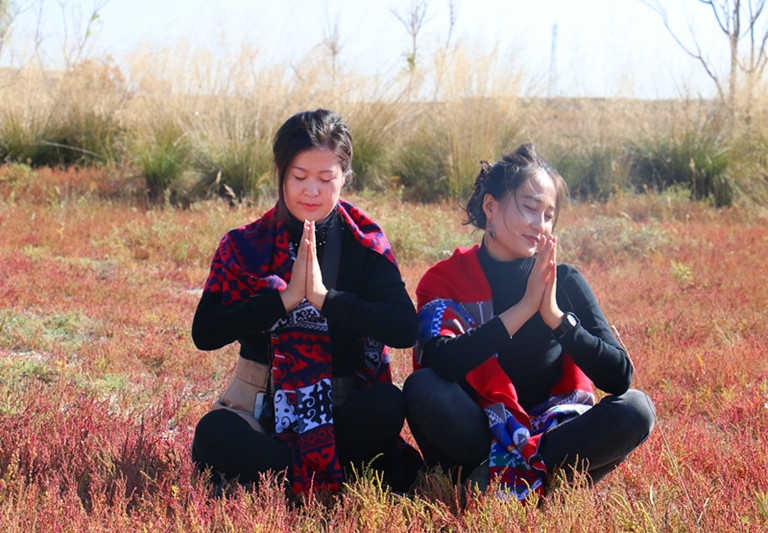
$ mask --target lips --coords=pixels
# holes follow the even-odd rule
[[[529,242],[532,246],[537,246],[539,241],[539,238],[534,236],[524,235],[524,239]]]

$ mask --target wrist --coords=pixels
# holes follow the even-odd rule
[[[574,314],[570,312],[564,314],[558,326],[553,329],[553,334],[558,341],[562,340],[570,334],[579,324],[579,318]]]
[[[560,326],[566,314],[558,309],[558,312],[552,313],[542,314],[542,318],[547,325],[550,329],[554,330]]]
[[[328,293],[328,289],[316,292],[311,298],[307,298],[310,302],[318,311],[322,311],[322,308],[325,302],[326,297]]]
[[[284,308],[286,312],[290,311],[296,307],[301,301],[303,297],[295,295],[289,288],[284,290],[280,291],[280,297]]]

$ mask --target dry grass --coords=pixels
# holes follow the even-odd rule
[[[748,114],[732,117],[714,102],[697,100],[655,102],[615,99],[550,99],[522,94],[528,81],[511,55],[474,49],[462,42],[438,49],[415,70],[391,75],[356,72],[335,61],[322,46],[292,65],[268,63],[261,51],[245,45],[232,55],[216,56],[183,43],[166,49],[137,50],[121,72],[109,58],[85,60],[68,72],[44,72],[30,68],[5,73],[0,82],[0,159],[40,166],[80,164],[128,168],[145,181],[146,193],[152,202],[191,203],[212,194],[252,199],[268,194],[271,181],[271,139],[278,126],[297,110],[331,107],[348,119],[355,141],[356,190],[397,190],[402,198],[433,202],[466,195],[483,159],[495,160],[521,143],[532,141],[555,167],[560,169],[578,197],[603,200],[628,192],[681,187],[694,197],[720,205],[765,205],[768,197],[768,163],[765,156],[768,104],[755,99]]]

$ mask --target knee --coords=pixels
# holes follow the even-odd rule
[[[399,421],[401,427],[405,419],[406,401],[403,392],[396,386],[390,383],[381,383],[373,386],[379,388],[378,393],[381,400],[379,404],[382,410],[382,415],[388,415],[388,418]]]
[[[216,410],[209,412],[200,419],[195,429],[192,445],[192,457],[193,461],[201,466],[207,462],[211,454],[211,450],[217,446],[217,440],[222,434],[222,414],[225,410]]]
[[[403,386],[403,390],[406,406],[414,406],[423,405],[430,402],[435,396],[434,392],[436,388],[440,388],[440,382],[447,385],[431,368],[424,368],[412,373],[406,380]]]
[[[654,427],[656,416],[655,406],[649,396],[638,390],[630,389],[620,397],[624,408],[623,415],[632,429],[637,434],[639,442],[645,441]]]

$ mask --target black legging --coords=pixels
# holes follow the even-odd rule
[[[654,424],[655,410],[649,398],[641,392],[631,389],[622,395],[605,397],[596,405],[584,413],[546,432],[541,438],[539,452],[550,471],[563,467],[568,474],[575,468],[587,471],[593,483],[597,482],[624,460],[629,454],[647,438]],[[440,465],[449,471],[461,466],[465,476],[489,456],[491,435],[485,413],[457,383],[443,380],[431,369],[422,369],[409,376],[404,385],[409,426],[428,466]]]
[[[198,422],[192,445],[192,459],[202,471],[208,467],[228,480],[238,480],[243,483],[258,483],[260,475],[270,471],[277,473],[290,470],[292,461],[290,449],[277,439],[256,431],[238,415],[225,409],[219,409],[208,413]],[[333,412],[336,450],[343,469],[351,464],[359,466],[369,462],[380,453],[384,456],[373,463],[374,467],[385,471],[386,480],[388,466],[395,461],[398,447],[398,439],[405,417],[405,401],[401,390],[389,383],[376,383],[351,395],[343,405],[335,407]]]

